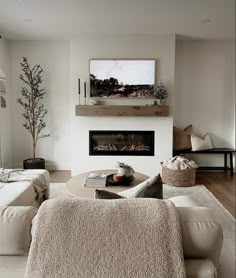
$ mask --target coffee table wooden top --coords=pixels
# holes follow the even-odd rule
[[[109,169],[111,170],[97,170],[88,172],[72,177],[66,184],[66,192],[68,196],[78,198],[94,198],[94,193],[96,188],[92,188],[84,187],[85,182],[87,177],[89,173],[104,173],[107,175],[114,174],[112,173],[117,173],[117,170],[113,169]],[[112,192],[116,193],[133,187],[137,185],[145,180],[149,178],[149,176],[136,172],[134,175],[135,178],[133,182],[128,186],[113,186],[99,187],[96,189],[103,189]]]

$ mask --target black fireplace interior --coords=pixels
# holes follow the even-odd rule
[[[135,131],[131,130],[127,131],[127,130],[123,131],[117,130],[113,131],[95,130],[90,130],[89,133],[89,154],[93,156],[98,155],[109,156],[107,155],[115,156],[113,155],[121,156],[119,155],[130,156],[154,156],[154,131]]]

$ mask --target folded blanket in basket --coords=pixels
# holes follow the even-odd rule
[[[188,169],[194,169],[198,168],[198,165],[192,160],[188,159],[184,157],[178,156],[176,156],[171,158],[162,164],[164,165],[163,166],[168,168],[171,169],[181,169],[179,170]]]
[[[186,277],[185,272],[180,225],[177,210],[171,202],[154,199],[126,199],[118,200],[66,199],[62,198],[45,201],[39,209],[33,229],[33,237],[26,270],[25,278],[124,278],[168,278],[172,277],[179,278]]]

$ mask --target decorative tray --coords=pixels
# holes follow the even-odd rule
[[[114,175],[117,175],[115,174],[111,174],[107,176],[106,182],[106,186],[119,186],[119,185],[123,186],[127,186],[134,180],[134,176],[127,177],[123,177],[123,179],[119,181],[114,180]]]

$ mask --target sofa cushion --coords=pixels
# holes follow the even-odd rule
[[[216,221],[215,221],[213,213],[211,208],[201,207],[177,207],[180,219],[183,245],[184,257],[186,259],[207,259],[212,261],[217,269],[219,264],[219,259],[222,247],[223,239],[223,233],[221,225]]]
[[[23,181],[19,182],[9,183],[2,184],[4,183],[0,183],[0,206],[30,206],[31,204],[35,199],[37,195],[33,187],[29,181]]]
[[[28,256],[0,256],[0,277],[3,278],[23,278],[24,276],[25,271],[27,262]]]
[[[4,207],[0,207],[0,255],[23,255],[27,253],[29,249],[31,241],[31,231],[32,221],[37,212],[37,208],[31,207],[22,207],[6,206]]]
[[[195,207],[199,206],[197,202],[194,198],[195,197],[185,196],[176,196],[174,197],[169,198],[167,199],[171,201],[172,202],[173,202],[176,207]]]
[[[185,264],[186,274],[188,278],[217,278],[217,271],[213,263],[209,260],[188,259],[186,261],[185,259]]]

